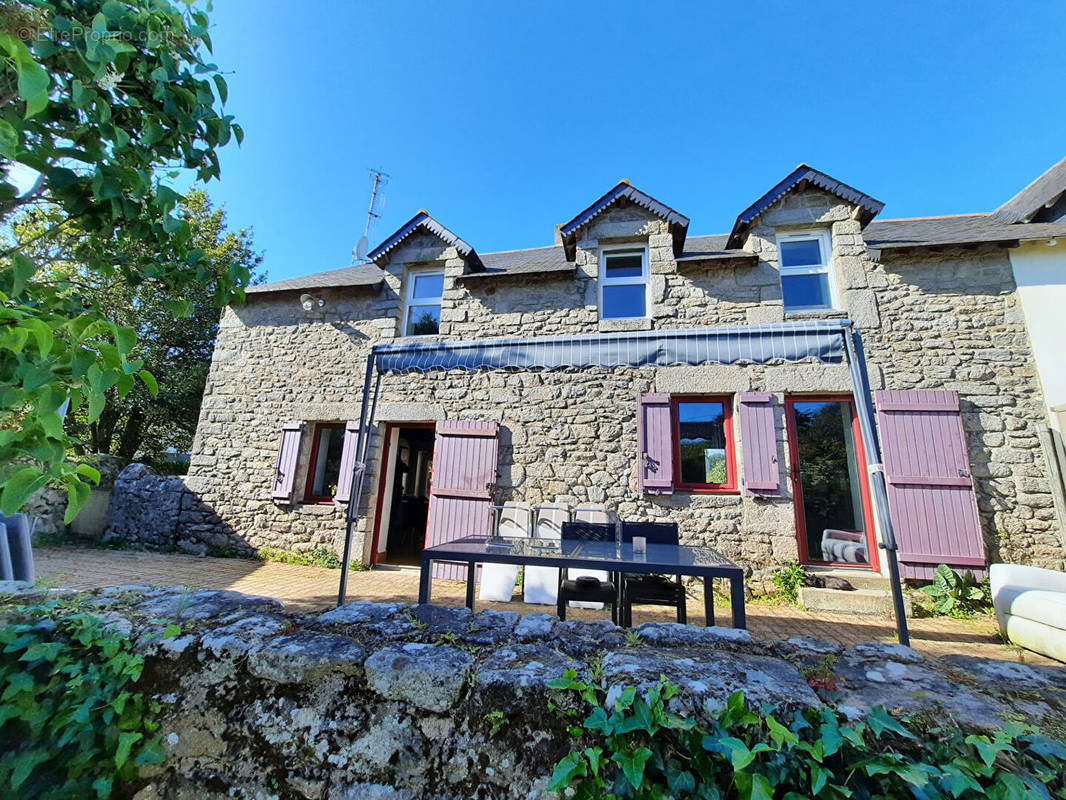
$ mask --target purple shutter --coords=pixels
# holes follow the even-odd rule
[[[359,421],[349,421],[346,423],[339,470],[337,489],[333,499],[335,504],[342,505],[347,503],[350,495],[352,480],[352,471],[355,459],[355,452],[358,439]]]
[[[673,433],[670,395],[663,393],[645,393],[638,396],[637,422],[638,454],[637,474],[639,488],[645,493],[668,494],[673,492],[674,477],[673,472]]]
[[[739,394],[739,412],[743,461],[743,491],[746,496],[775,495],[780,491],[778,452],[774,417],[773,394],[766,392],[744,392]]]
[[[485,536],[491,532],[491,505],[496,483],[498,422],[441,421],[437,423],[433,462],[433,468],[425,545],[430,546],[469,536]],[[466,579],[466,564],[435,562],[433,577],[453,579]]]
[[[930,578],[938,564],[943,563],[955,569],[981,571],[986,565],[985,549],[974,492],[957,392],[939,390],[875,391],[890,510],[899,548],[898,557],[903,578]]]
[[[278,457],[275,479],[272,492],[272,498],[276,503],[292,504],[294,500],[294,490],[299,451],[305,423],[298,421],[290,421],[283,425]]]

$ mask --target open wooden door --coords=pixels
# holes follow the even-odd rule
[[[491,526],[491,506],[496,484],[498,441],[498,423],[477,421],[439,421],[436,426],[432,481],[425,542],[427,547],[465,537],[489,535]],[[432,577],[461,580],[466,578],[466,564],[435,562]]]

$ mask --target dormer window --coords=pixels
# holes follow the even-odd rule
[[[647,317],[648,305],[647,291],[648,281],[648,254],[646,248],[627,247],[600,250],[599,263],[599,307],[601,319],[641,318]]]
[[[404,336],[434,335],[439,333],[444,281],[444,273],[440,271],[422,271],[409,273],[407,280],[404,325]]]
[[[829,310],[834,308],[833,288],[830,275],[831,247],[828,232],[818,232],[779,234],[777,238],[780,261],[780,274],[785,312]]]

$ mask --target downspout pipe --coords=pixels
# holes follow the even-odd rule
[[[866,456],[869,480],[875,513],[881,532],[882,541],[880,547],[886,552],[899,643],[909,647],[910,641],[897,554],[898,549],[888,504],[887,487],[878,434],[876,430],[872,398],[861,336],[850,321],[843,332],[852,380],[856,408]]]
[[[367,362],[363,389],[357,442],[353,460],[346,517],[346,529],[337,604],[339,606],[345,602],[350,565],[353,533],[358,516],[358,507],[362,494],[363,477],[366,471],[365,457],[369,442],[369,417],[370,399],[377,358],[377,354],[371,349]]]

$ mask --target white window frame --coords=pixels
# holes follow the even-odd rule
[[[600,248],[598,254],[598,311],[600,320],[645,319],[650,317],[649,270],[649,260],[648,247],[641,245],[620,245]],[[606,286],[622,286],[624,285],[642,285],[644,289],[644,314],[633,317],[604,317],[603,289]],[[606,278],[607,258],[613,254],[641,254],[641,276],[637,276],[618,278]]]
[[[778,262],[780,276],[825,274],[828,280],[830,307],[813,306],[793,307],[783,306],[786,313],[799,312],[830,312],[839,310],[840,304],[833,267],[833,258],[831,237],[829,232],[824,230],[811,230],[777,234]],[[823,264],[786,267],[782,266],[782,242],[818,240],[823,260]],[[782,282],[782,301],[784,306],[784,290]]]
[[[437,335],[439,334],[406,334],[411,308],[416,305],[421,306],[434,305],[441,306],[441,317],[443,313],[443,286],[441,297],[422,298],[414,299],[413,294],[417,277],[432,276],[444,276],[444,270],[438,269],[409,270],[406,277],[405,298],[404,311],[400,333],[401,337],[416,338]]]

